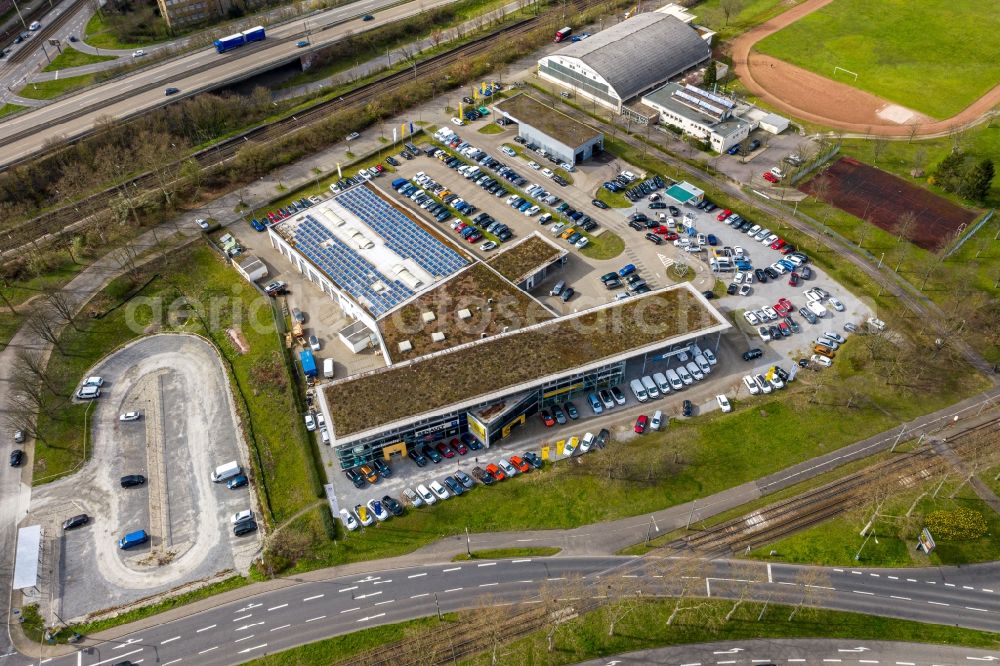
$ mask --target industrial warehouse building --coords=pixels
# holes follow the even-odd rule
[[[570,89],[577,95],[620,113],[624,103],[709,60],[711,53],[710,42],[714,33],[690,24],[692,17],[674,4],[655,11],[636,15],[583,40],[573,43],[538,61],[538,73],[540,77]]]
[[[495,110],[518,124],[519,135],[528,143],[535,144],[562,162],[570,164],[574,166],[592,157],[594,153],[603,150],[603,134],[587,125],[576,120],[546,105],[526,94],[519,94],[495,105]]]
[[[722,153],[747,138],[753,127],[752,123],[735,115],[737,104],[729,98],[711,93],[690,85],[682,86],[671,82],[642,98],[642,103],[658,112],[660,124],[677,127],[685,133],[708,142],[715,152]]]

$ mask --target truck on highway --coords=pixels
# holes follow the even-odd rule
[[[559,43],[565,40],[572,32],[572,27],[564,27],[555,32],[554,42]]]
[[[257,26],[257,27],[227,36],[214,41],[214,45],[219,53],[224,53],[252,42],[263,41],[266,37],[264,26]]]

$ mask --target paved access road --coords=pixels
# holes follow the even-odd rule
[[[853,641],[849,639],[774,639],[768,640],[730,641],[653,649],[587,661],[579,666],[635,666],[654,664],[661,666],[706,666],[718,664],[744,665],[822,663],[842,664],[849,666],[855,664],[901,666],[941,666],[952,664],[1000,661],[1000,652],[951,646],[882,641]]]
[[[55,136],[73,137],[90,130],[98,119],[104,117],[122,118],[162,105],[179,97],[210,89],[229,81],[242,80],[256,71],[262,71],[302,56],[306,50],[295,45],[309,31],[310,49],[333,43],[349,34],[354,34],[449,3],[454,0],[434,0],[430,2],[406,2],[397,5],[398,0],[361,0],[300,21],[294,21],[268,30],[268,39],[225,54],[218,54],[214,48],[206,48],[159,64],[66,97],[34,111],[15,117],[0,125],[0,165],[36,152],[48,140]],[[167,98],[164,93],[164,87],[180,88],[179,95]],[[364,22],[358,17],[365,13],[375,14],[375,21]]]
[[[605,580],[621,576],[629,578],[647,594],[676,592],[681,560],[619,557],[558,557],[445,563],[376,571],[301,583],[235,601],[105,642],[90,642],[78,652],[50,660],[54,666],[95,666],[126,658],[136,663],[219,665],[232,664],[319,639],[364,628],[434,614],[439,602],[442,612],[472,607],[480,603],[532,602],[541,584],[567,584],[566,594],[581,593],[571,579],[582,576],[586,592],[600,597]],[[798,603],[805,597],[813,604],[828,608],[994,631],[1000,630],[1000,595],[983,581],[1000,580],[1000,565],[902,570],[846,570],[724,561],[701,562],[684,570],[705,582],[697,594],[718,597],[738,597],[745,580],[752,581],[754,596],[769,597],[774,603]],[[806,589],[802,571],[814,572]],[[32,663],[19,656],[12,664]]]

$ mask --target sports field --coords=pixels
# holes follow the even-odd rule
[[[827,77],[856,87],[934,118],[947,118],[959,112],[1000,82],[1000,12],[989,9],[981,0],[835,0],[756,44],[755,50]],[[835,66],[857,73],[857,78],[840,71],[834,73]]]

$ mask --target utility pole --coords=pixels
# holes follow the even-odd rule
[[[434,596],[437,613],[439,620],[439,621],[443,621],[443,619],[440,607],[438,596],[438,595],[435,591]]]
[[[466,526],[465,530],[467,538],[467,553],[470,558],[472,557],[471,548],[471,541],[469,531],[467,527]]]

